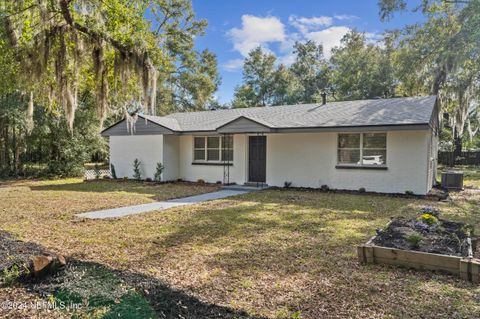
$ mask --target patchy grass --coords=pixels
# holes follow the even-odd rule
[[[67,267],[62,276],[59,276],[61,282],[52,293],[53,300],[58,304],[62,304],[67,306],[76,305],[81,305],[76,309],[68,309],[77,317],[81,317],[90,318],[94,317],[107,319],[108,318],[156,318],[157,316],[153,308],[143,296],[137,292],[116,274],[107,268],[96,264],[75,262]]]
[[[467,186],[473,186],[479,189],[480,185],[480,167],[463,167],[460,169],[463,169],[464,173],[464,184]]]
[[[3,222],[2,217],[6,216],[8,220],[14,215],[20,223],[30,221],[34,221],[45,218],[50,219],[71,219],[74,214],[100,209],[111,208],[140,204],[211,192],[217,190],[219,186],[209,185],[200,185],[184,183],[162,184],[157,184],[120,180],[116,181],[104,180],[85,182],[79,178],[47,181],[14,181],[0,182],[0,199],[4,202],[0,207],[7,214],[0,214],[0,226]]]
[[[177,306],[178,294],[165,294],[163,289],[182,292],[194,297],[198,304],[212,304],[235,312],[246,311],[250,317],[287,318],[394,318],[398,317],[425,318],[474,318],[480,316],[480,288],[451,276],[376,265],[359,265],[356,258],[356,246],[374,234],[376,229],[384,226],[391,216],[412,216],[424,205],[435,205],[445,213],[444,217],[480,226],[477,212],[480,201],[480,192],[473,190],[454,194],[454,203],[434,203],[421,200],[379,196],[269,190],[167,211],[136,215],[117,220],[77,221],[72,215],[93,205],[97,209],[149,201],[179,185],[162,185],[163,191],[154,190],[141,184],[100,182],[87,183],[64,181],[60,182],[27,182],[0,186],[0,226],[20,238],[40,244],[51,250],[118,270],[127,270],[135,274],[139,292],[147,299],[158,314],[170,314],[175,319],[181,311],[184,318],[215,317],[206,315],[200,316],[193,308]],[[150,281],[162,283],[161,288],[144,288],[143,283]],[[126,304],[143,302],[135,296]]]

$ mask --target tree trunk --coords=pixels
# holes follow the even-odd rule
[[[17,148],[18,146],[17,143],[16,128],[15,115],[13,118],[12,132],[13,134],[13,165],[12,170],[16,178],[17,174],[17,165],[18,167],[17,158]]]
[[[455,137],[454,140],[454,160],[455,162],[457,158],[461,156],[462,152],[462,137]]]
[[[4,131],[5,147],[4,151],[5,157],[5,172],[8,174],[10,171],[10,163],[9,142],[9,116],[7,108],[7,99],[9,99],[5,96],[3,100],[4,100],[5,114],[5,127]]]

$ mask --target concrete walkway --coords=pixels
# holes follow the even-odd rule
[[[117,218],[142,213],[153,211],[160,211],[175,207],[191,205],[211,200],[220,199],[232,196],[240,195],[248,193],[254,190],[233,190],[226,189],[215,192],[209,193],[176,199],[161,202],[157,202],[126,207],[96,211],[78,214],[75,216],[82,218],[97,219]]]

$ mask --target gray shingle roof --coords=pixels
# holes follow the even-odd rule
[[[308,104],[234,109],[196,112],[176,113],[164,117],[146,116],[151,121],[166,127],[174,131],[214,131],[221,126],[242,116],[272,128],[298,128],[331,127],[372,126],[380,126],[430,124],[436,100],[436,96],[428,96],[424,97],[414,97],[336,102],[330,102],[325,105],[315,104]]]

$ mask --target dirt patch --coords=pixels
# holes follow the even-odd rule
[[[421,210],[416,218],[409,219],[403,218],[394,218],[384,230],[377,230],[377,235],[373,241],[375,245],[407,250],[412,250],[424,252],[457,256],[462,257],[467,257],[469,253],[469,244],[467,239],[470,238],[471,228],[468,224],[449,221],[439,218],[440,211],[430,208],[425,208]]]
[[[0,283],[9,277],[8,271],[15,269],[16,274],[10,274],[11,276],[22,277],[26,275],[29,270],[32,256],[41,255],[45,255],[46,251],[41,247],[32,243],[28,243],[15,239],[7,232],[0,230],[0,274],[3,274]]]

